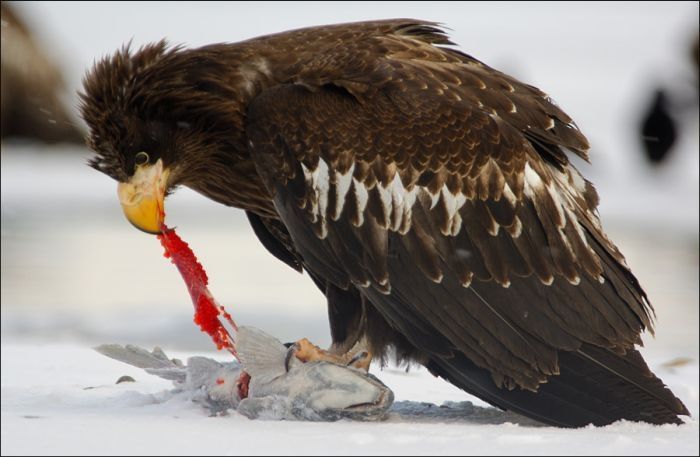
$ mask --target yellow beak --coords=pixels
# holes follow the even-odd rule
[[[164,196],[167,186],[168,170],[163,169],[162,159],[159,159],[154,165],[138,165],[136,171],[128,182],[118,183],[118,194],[125,216],[136,228],[151,234],[159,234],[163,225],[165,216],[164,209]]]

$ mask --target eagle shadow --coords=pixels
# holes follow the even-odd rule
[[[488,424],[495,425],[509,423],[532,427],[546,427],[546,425],[510,411],[505,411],[495,408],[478,406],[469,401],[455,402],[449,401],[439,405],[425,402],[407,401],[396,401],[388,412],[388,421],[399,421],[425,423],[460,423],[484,425]]]

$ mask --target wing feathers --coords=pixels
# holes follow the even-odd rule
[[[551,376],[559,373],[558,351],[575,351],[587,343],[618,354],[640,342],[639,333],[651,324],[651,309],[641,288],[624,264],[624,258],[602,232],[596,213],[597,196],[593,188],[569,163],[564,151],[568,149],[584,157],[588,144],[565,114],[541,93],[460,54],[448,55],[442,63],[425,64],[424,59],[437,59],[428,48],[414,61],[401,60],[408,47],[390,40],[392,57],[360,72],[369,89],[361,93],[346,80],[332,82],[336,89],[290,85],[268,90],[251,104],[247,132],[256,147],[251,151],[261,176],[274,191],[275,205],[308,268],[342,291],[354,286],[413,345],[440,359],[458,352],[489,371],[497,385],[535,390]],[[465,66],[459,72],[445,69],[444,62]]]

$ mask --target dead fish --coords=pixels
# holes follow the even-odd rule
[[[204,357],[190,357],[185,365],[178,360],[170,360],[159,347],[150,352],[132,345],[102,345],[94,349],[107,356],[142,369],[151,374],[173,381],[178,392],[184,391],[192,394],[192,400],[202,404],[213,413],[234,409],[251,419],[333,421],[345,418],[354,420],[371,421],[383,419],[394,400],[393,392],[377,378],[361,370],[326,362],[314,362],[304,363],[292,357],[288,372],[285,365],[287,349],[280,341],[259,329],[251,327],[239,327],[236,344],[240,360],[223,363]],[[241,398],[239,380],[244,371],[249,377],[247,397]]]

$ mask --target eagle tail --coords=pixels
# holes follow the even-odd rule
[[[563,427],[580,427],[590,424],[601,426],[620,420],[640,421],[656,424],[683,424],[678,415],[691,415],[686,407],[649,369],[638,351],[630,349],[624,356],[589,345],[583,345],[579,352],[561,352],[559,360],[560,374],[549,378],[547,383],[541,385],[536,393],[516,388],[512,390],[502,389],[496,386],[488,371],[478,367],[461,354],[449,359],[434,359],[427,365],[430,371],[499,408],[510,410],[548,424]]]

